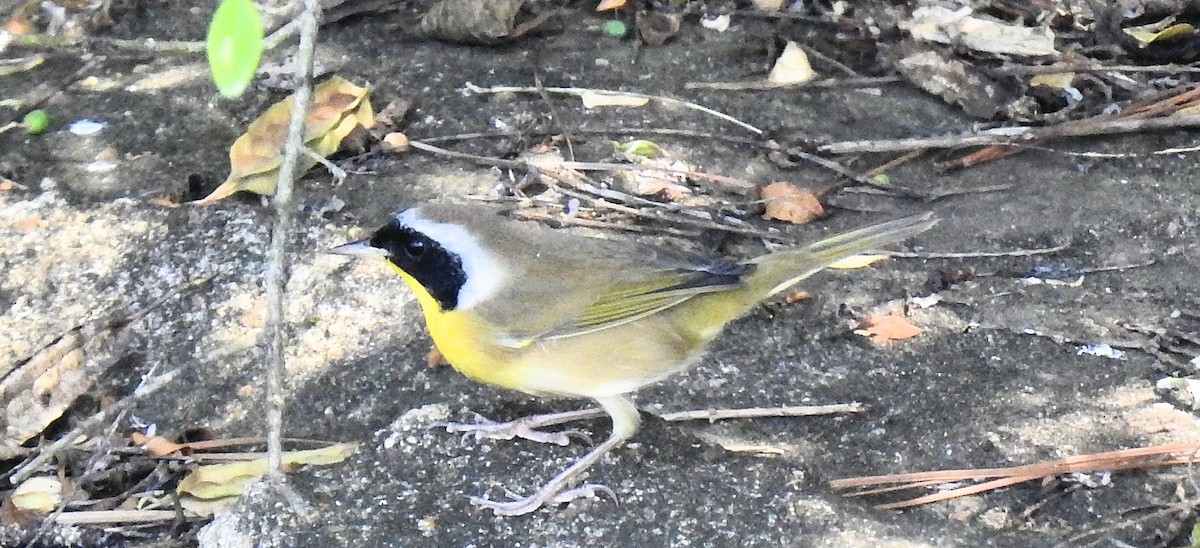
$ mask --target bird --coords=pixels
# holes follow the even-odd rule
[[[779,249],[748,260],[714,258],[635,241],[595,238],[506,217],[497,207],[435,202],[401,210],[367,238],[330,249],[330,253],[366,258],[388,264],[414,294],[436,348],[454,369],[476,381],[541,397],[591,399],[600,409],[538,415],[504,423],[452,424],[450,429],[498,439],[520,438],[567,445],[569,433],[540,430],[570,420],[608,415],[613,427],[609,437],[527,497],[508,492],[508,501],[472,496],[472,503],[504,516],[519,515],[607,490],[598,485],[573,486],[589,467],[635,434],[642,418],[630,395],[694,364],[728,324],[766,300],[841,259],[904,240],[930,228],[938,221],[929,213],[900,218],[829,237],[810,244]]]

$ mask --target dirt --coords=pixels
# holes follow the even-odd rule
[[[1200,437],[1200,425],[1186,395],[1154,391],[1156,379],[1191,370],[1136,348],[1157,348],[1155,339],[1126,326],[1195,329],[1186,313],[1198,311],[1197,189],[1191,155],[1152,152],[1193,142],[1185,131],[1054,143],[1060,151],[1121,153],[1109,159],[1035,150],[945,176],[932,170],[934,154],[889,172],[892,181],[925,191],[1009,185],[1001,191],[961,194],[926,203],[873,194],[842,193],[830,218],[801,227],[748,219],[801,240],[884,219],[932,209],[942,222],[900,247],[918,252],[993,252],[1071,244],[1058,254],[966,259],[894,259],[863,270],[824,273],[803,285],[815,298],[788,305],[773,303],[732,324],[696,367],[637,395],[646,412],[863,401],[867,411],[853,415],[680,424],[650,418],[634,440],[595,466],[588,480],[611,487],[618,500],[581,501],[517,518],[495,517],[469,505],[467,496],[531,490],[586,450],[586,443],[562,447],[464,439],[435,427],[443,420],[501,419],[576,407],[583,402],[538,400],[472,383],[449,369],[425,366],[429,341],[412,297],[388,271],[320,253],[380,225],[391,212],[423,201],[490,193],[508,173],[420,153],[382,154],[344,164],[352,173],[340,186],[318,169],[300,182],[287,309],[290,336],[286,436],[359,443],[358,453],[345,463],[291,474],[289,486],[301,504],[260,490],[198,534],[194,527],[173,540],[164,529],[130,544],[327,546],[452,545],[1041,546],[1123,542],[1138,546],[1186,545],[1193,518],[1164,515],[1126,527],[1119,525],[1196,493],[1185,468],[1152,469],[1013,488],[898,512],[871,507],[894,498],[846,497],[826,484],[841,477],[960,468],[991,468]],[[198,57],[109,54],[44,105],[56,122],[46,135],[0,134],[0,164],[22,187],[0,192],[0,333],[0,363],[14,363],[69,328],[113,308],[135,309],[187,281],[215,275],[211,287],[165,305],[136,323],[130,357],[105,375],[92,396],[126,396],[144,374],[186,367],[176,380],[132,413],[167,433],[202,425],[227,438],[262,434],[263,359],[254,346],[262,329],[262,276],[272,210],[256,197],[240,197],[202,208],[166,208],[151,199],[195,200],[226,176],[228,147],[250,120],[285,93],[258,87],[239,100],[218,99]],[[464,86],[534,85],[616,89],[684,98],[777,133],[836,140],[937,134],[972,126],[961,112],[904,84],[740,92],[684,90],[684,82],[745,80],[767,72],[771,22],[746,17],[722,34],[691,23],[664,46],[640,48],[599,33],[604,17],[579,8],[536,35],[495,47],[451,45],[417,37],[413,8],[338,22],[322,31],[318,57],[325,70],[373,87],[377,106],[402,97],[416,104],[404,131],[414,139],[507,127],[575,132],[574,153],[581,161],[608,158],[609,140],[585,131],[619,128],[672,128],[751,138],[743,129],[693,111],[656,107],[583,109],[575,99],[528,94],[472,95]],[[835,176],[811,165],[782,170],[758,150],[715,138],[645,136],[705,170],[765,185],[780,180],[819,189]],[[852,333],[853,318],[931,293],[926,281],[938,271],[968,268],[981,276],[941,290],[936,307],[908,309],[924,335],[880,346]],[[118,36],[200,40],[207,11],[168,1],[126,15],[112,31]],[[0,80],[6,96],[68,77],[83,65],[76,52],[58,52],[38,69]],[[539,143],[532,137],[472,139],[441,146],[484,156],[509,156]],[[1078,283],[1032,285],[1021,278],[1039,265],[1070,269],[1129,267],[1083,274]],[[763,249],[755,238],[725,238],[721,251],[745,257]],[[96,136],[75,136],[66,125],[83,118],[106,124]],[[1127,349],[1118,360],[1078,352],[1093,342]],[[768,456],[724,450],[731,443],[775,448]],[[106,171],[88,170],[99,154],[116,164]],[[605,422],[587,423],[595,441],[608,434]],[[698,185],[706,193],[737,201],[722,190]],[[674,244],[711,250],[711,241]],[[336,196],[343,209],[323,212]]]

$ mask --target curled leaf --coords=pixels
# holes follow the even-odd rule
[[[209,204],[240,191],[248,191],[265,195],[274,195],[294,97],[290,96],[273,105],[250,125],[245,134],[238,138],[230,150],[231,171],[227,180],[209,195],[193,205]],[[370,128],[374,123],[374,113],[368,97],[371,88],[358,86],[340,77],[334,77],[313,88],[313,99],[306,116],[304,131],[304,145],[321,157],[328,157],[338,150],[343,140],[358,127]],[[317,164],[317,160],[308,155],[302,155],[298,160],[298,172],[303,173]]]

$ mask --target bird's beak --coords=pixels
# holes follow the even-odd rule
[[[388,254],[386,250],[374,247],[363,241],[358,241],[331,248],[326,253],[341,255],[366,258],[384,258]]]

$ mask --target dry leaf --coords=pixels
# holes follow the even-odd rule
[[[911,338],[924,333],[923,329],[913,324],[907,319],[901,316],[889,315],[868,315],[865,319],[864,323],[866,327],[855,331],[858,335],[870,337],[874,344],[883,344],[891,341]]]
[[[915,39],[944,44],[961,45],[973,50],[999,54],[1034,56],[1053,56],[1059,54],[1054,47],[1054,33],[1047,27],[1028,27],[1006,23],[990,18],[972,16],[970,7],[954,10],[939,6],[924,6],[914,10],[910,19],[899,24],[900,28],[909,31]]]
[[[644,106],[649,103],[650,99],[648,98],[616,93],[603,93],[591,91],[586,91],[579,94],[584,107],[589,109],[604,106],[620,106],[639,107]]]
[[[160,436],[148,437],[140,432],[134,432],[129,435],[130,442],[141,446],[146,453],[152,456],[159,457],[175,454],[179,454],[185,446],[170,441]]]
[[[238,138],[230,149],[231,172],[227,180],[208,196],[192,204],[197,205],[210,204],[239,191],[248,191],[264,195],[274,195],[294,98],[294,94],[273,105],[250,125],[245,134]],[[369,128],[374,124],[374,115],[368,96],[371,88],[357,86],[340,77],[334,77],[315,87],[304,126],[304,145],[320,156],[328,157],[338,150],[343,140],[358,127]],[[303,153],[298,159],[298,173],[303,173],[317,164],[317,160]]]
[[[1061,73],[1054,73],[1037,75],[1032,78],[1029,83],[1030,86],[1043,86],[1060,90],[1066,88],[1072,84],[1076,75],[1074,72],[1065,72]]]
[[[29,233],[48,226],[48,223],[44,220],[33,217],[27,217],[13,222],[11,226],[15,230],[22,233]]]
[[[22,510],[43,514],[47,514],[54,511],[62,501],[63,484],[56,476],[39,476],[30,478],[20,484],[10,495],[10,499],[13,505]]]
[[[820,202],[812,192],[786,182],[775,182],[762,189],[762,197],[765,203],[766,211],[763,216],[766,219],[780,220],[797,224],[807,223],[823,215],[824,211]]]
[[[813,80],[817,75],[811,66],[806,53],[799,44],[789,41],[781,54],[776,61],[767,78],[769,82],[782,84],[803,83]]]
[[[628,3],[628,0],[601,0],[595,9],[596,12],[615,10],[622,8]]]
[[[1175,16],[1170,16],[1162,20],[1151,24],[1123,29],[1125,33],[1138,41],[1141,46],[1145,47],[1155,42],[1177,40],[1194,34],[1196,29],[1193,25],[1186,23],[1175,23]]]
[[[177,492],[203,499],[214,499],[239,496],[246,487],[260,478],[267,472],[267,458],[251,460],[201,466],[195,469],[178,484]],[[355,446],[351,444],[335,444],[324,448],[311,450],[284,452],[283,457],[283,468],[288,471],[304,465],[326,465],[343,461],[354,452]]]
[[[826,268],[846,270],[863,268],[881,260],[888,258],[888,255],[868,254],[853,255],[837,261],[827,266]]]

